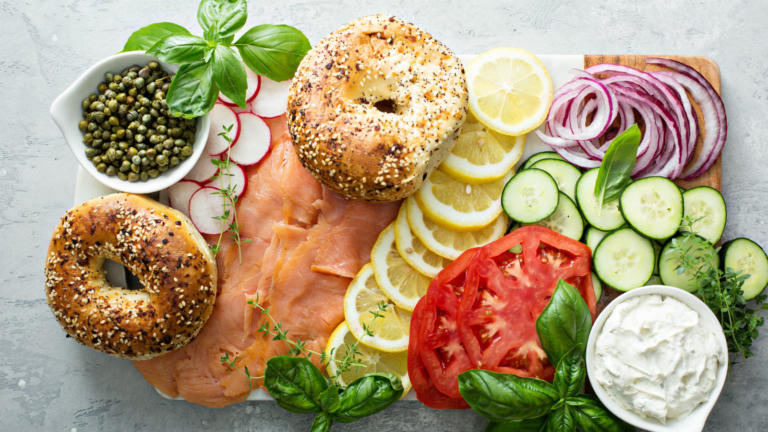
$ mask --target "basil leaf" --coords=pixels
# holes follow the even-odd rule
[[[631,174],[636,161],[638,148],[642,135],[638,126],[634,124],[612,140],[606,152],[599,169],[594,192],[600,206],[618,198],[623,190],[631,181]]]
[[[170,85],[166,98],[169,109],[174,115],[181,115],[185,118],[193,118],[201,116],[209,112],[217,100],[218,90],[212,80],[212,70],[211,63],[196,62],[182,65],[179,69]]]
[[[545,430],[547,432],[571,432],[576,431],[576,422],[572,414],[572,410],[567,404],[562,404],[561,406],[551,412],[547,418]]]
[[[275,81],[284,81],[292,78],[300,62],[311,47],[308,39],[299,29],[286,25],[279,25],[263,24],[251,28],[237,40],[235,44],[243,60],[249,68],[259,75],[263,75]]]
[[[560,279],[549,303],[539,316],[536,323],[537,333],[543,348],[549,357],[550,363],[557,365],[561,358],[576,345],[581,345],[582,351],[586,345],[592,323],[592,318],[588,306],[576,288]]]
[[[458,377],[459,391],[464,399],[474,411],[494,422],[505,422],[529,419],[540,417],[548,413],[553,404],[560,399],[556,390],[551,383],[536,378],[522,378],[514,375],[497,373],[479,369],[473,369],[462,373]]]
[[[315,417],[310,429],[310,432],[329,432],[332,424],[332,419],[328,415],[328,414],[324,412],[319,412]]]
[[[543,430],[546,423],[547,417],[545,417],[507,422],[508,423],[496,423],[492,422],[486,427],[485,432],[539,432]]]
[[[328,388],[328,384],[319,369],[312,363],[304,357],[276,356],[268,359],[264,375],[264,385],[280,407],[292,412],[303,413],[320,411],[320,406],[318,400],[321,393]]]
[[[180,25],[168,22],[160,22],[147,25],[132,33],[126,42],[122,50],[123,52],[137,50],[147,50],[163,38],[173,35],[191,35],[187,29]]]
[[[574,396],[583,392],[586,376],[586,371],[585,360],[581,346],[577,345],[561,358],[557,365],[553,383],[562,398],[569,396]]]
[[[339,409],[340,405],[339,387],[335,384],[331,384],[328,388],[318,395],[318,399],[320,408],[323,412],[333,412]]]
[[[204,32],[205,39],[212,41],[222,41],[227,43],[231,42],[236,31],[243,27],[247,18],[247,4],[246,0],[202,0],[199,5],[197,14],[197,18],[200,25]]]
[[[239,106],[245,109],[246,100],[247,80],[245,68],[242,61],[237,57],[231,48],[221,45],[217,45],[214,51],[213,58],[213,79],[220,91]]]
[[[155,56],[166,63],[177,64],[191,63],[203,59],[205,51],[209,49],[208,42],[199,37],[190,35],[169,35],[159,41],[147,50],[147,54]]]
[[[633,430],[633,428],[614,416],[595,399],[587,396],[581,396],[579,397],[570,397],[566,400],[566,404],[572,408],[571,412],[577,424],[582,431],[587,432],[620,432]]]
[[[330,412],[332,419],[344,422],[352,422],[366,416],[374,414],[383,410],[401,398],[403,391],[402,381],[393,374],[375,374],[366,375],[354,381],[346,387],[339,397],[340,401],[338,408]]]

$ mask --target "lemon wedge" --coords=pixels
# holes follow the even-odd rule
[[[330,360],[327,368],[330,375],[335,377],[338,385],[347,386],[357,379],[369,373],[391,373],[400,378],[404,389],[403,396],[410,390],[411,385],[407,371],[407,351],[388,353],[357,343],[357,355],[347,355],[351,347],[356,344],[356,339],[350,331],[347,322],[342,322],[332,333],[328,341],[325,352]],[[345,355],[351,364],[346,370],[339,373],[339,366],[344,363]]]
[[[457,142],[440,167],[442,171],[461,181],[472,184],[492,182],[501,178],[511,171],[522,156],[525,145],[525,135],[513,136],[502,135],[485,127],[470,114],[462,127]]]
[[[505,233],[509,222],[507,216],[502,213],[488,226],[476,231],[453,231],[434,222],[427,218],[413,197],[408,197],[403,204],[406,208],[407,221],[413,233],[426,247],[434,253],[450,260],[455,260],[463,252],[468,249],[482,245],[502,237]]]
[[[351,332],[361,343],[385,352],[398,352],[407,350],[409,339],[409,332],[411,313],[398,307],[388,299],[378,286],[374,276],[373,268],[369,262],[362,267],[350,284],[344,298],[344,313]],[[387,307],[382,311],[379,307],[382,303]]]
[[[371,262],[376,282],[383,293],[393,302],[401,308],[411,311],[415,308],[417,302],[426,292],[431,279],[415,270],[398,252],[396,247],[394,222],[382,231],[371,251]]]
[[[455,179],[438,168],[430,176],[420,189],[413,195],[428,218],[448,228],[458,231],[471,231],[480,229],[489,225],[502,213],[501,196],[505,183],[514,175],[512,171],[507,172],[504,176],[492,182],[479,184],[465,183]]]
[[[546,119],[553,95],[553,86],[551,78],[543,64],[536,56],[525,50],[508,47],[502,47],[487,51],[475,57],[468,67],[466,72],[469,94],[469,107],[472,114],[484,125],[502,134],[515,136],[527,133],[538,127]]]
[[[394,223],[396,248],[398,252],[405,261],[420,273],[430,278],[434,277],[441,270],[451,262],[451,261],[436,254],[428,249],[412,232],[407,220],[406,209],[406,205],[401,205],[396,219]]]

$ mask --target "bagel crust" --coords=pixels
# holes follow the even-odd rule
[[[77,206],[66,213],[54,231],[47,255],[45,270],[47,301],[57,319],[68,335],[85,345],[114,356],[136,360],[148,359],[179,348],[196,336],[211,314],[217,293],[217,273],[215,260],[205,241],[186,216],[176,210],[139,195],[119,193],[90,200]],[[103,267],[106,258],[121,263],[141,281],[143,289],[132,290],[110,286]]]
[[[395,201],[413,194],[452,148],[467,112],[467,87],[462,63],[445,45],[414,25],[388,15],[374,15],[361,18],[335,31],[316,45],[303,59],[291,84],[287,109],[290,134],[302,164],[323,183],[348,198],[375,201]]]

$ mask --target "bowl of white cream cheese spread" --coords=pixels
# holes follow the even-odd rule
[[[720,394],[726,378],[728,361],[728,349],[722,329],[716,317],[704,303],[693,295],[678,288],[659,285],[652,285],[630,291],[613,300],[598,317],[593,326],[587,344],[587,369],[590,382],[597,396],[610,411],[628,423],[649,431],[701,431],[708,415]]]

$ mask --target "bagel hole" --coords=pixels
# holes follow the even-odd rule
[[[374,103],[373,106],[380,111],[386,113],[397,113],[397,104],[391,99],[383,99]]]
[[[105,259],[103,265],[108,283],[113,287],[131,290],[139,290],[143,289],[143,286],[138,278],[123,265],[116,261],[109,259]]]

